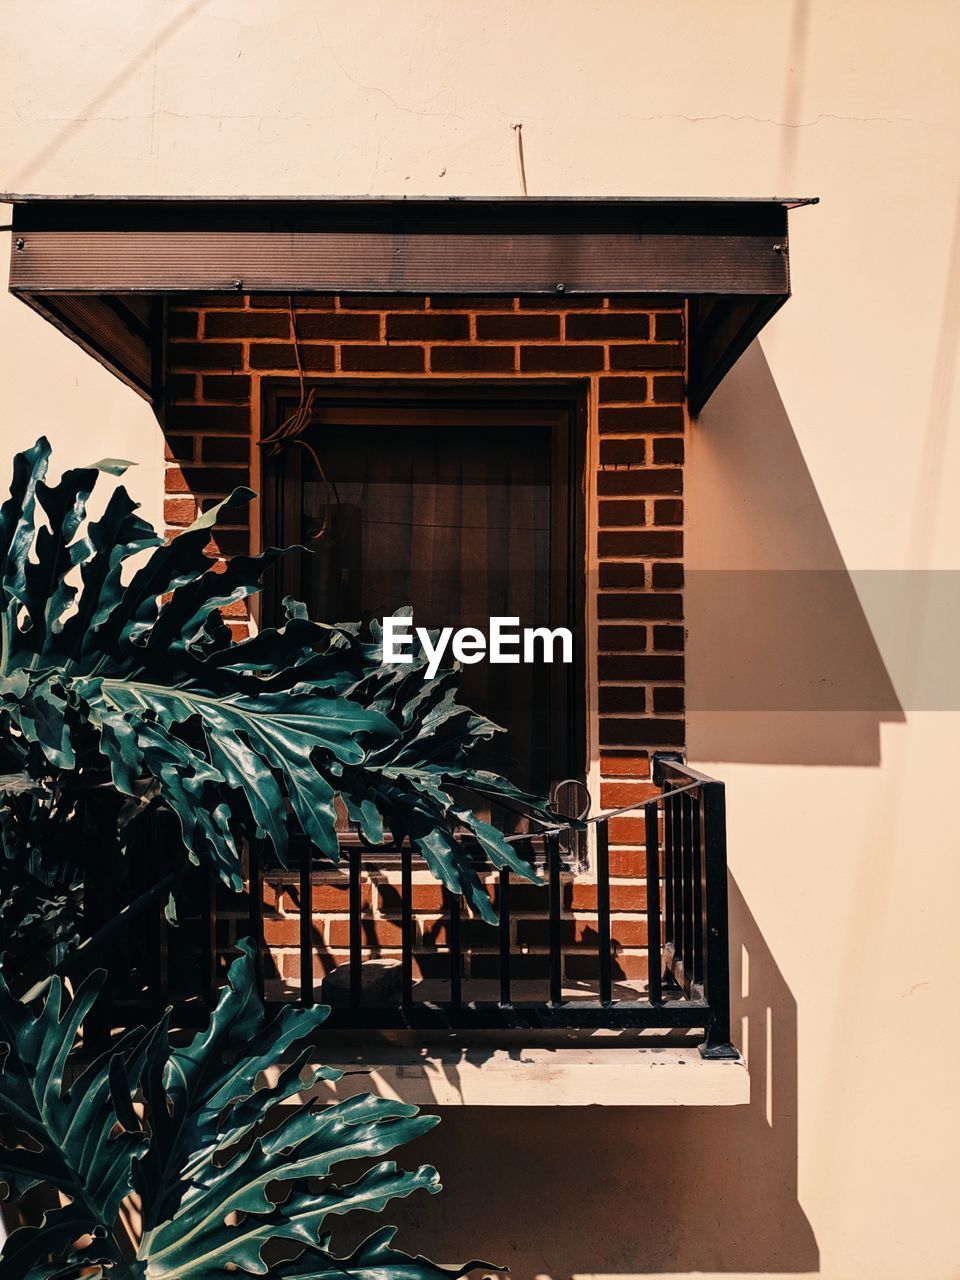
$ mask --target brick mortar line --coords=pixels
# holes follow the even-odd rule
[[[311,306],[299,303],[294,308],[297,315],[332,314],[349,316],[390,315],[416,316],[425,314],[446,316],[469,315],[478,316],[521,317],[612,316],[619,318],[673,316],[683,317],[683,306],[636,306],[600,307],[556,304],[552,306],[509,306],[505,297],[503,306],[476,308],[453,302],[449,305],[402,308],[386,306],[343,307],[337,295],[316,295],[334,298],[335,306]],[[289,315],[288,307],[278,305],[254,307],[249,305],[237,307],[219,303],[209,304],[191,299],[170,304],[169,311],[176,314],[258,315],[265,316]],[[660,341],[679,341],[673,338]]]
[[[378,330],[379,336],[334,331],[329,334],[304,334],[298,325],[300,345],[305,347],[338,343],[349,345],[476,345],[486,347],[497,347],[518,342],[524,345],[597,346],[632,346],[683,357],[679,340],[651,337],[638,334],[601,335],[565,338],[558,333],[548,335],[505,330],[503,334],[484,334],[476,336],[463,336],[387,334],[383,325]],[[282,334],[268,332],[260,334],[246,329],[238,333],[207,333],[204,325],[199,325],[197,334],[170,333],[168,340],[171,344],[181,345],[200,342],[218,346],[243,341],[251,341],[267,345],[293,345],[292,331]],[[616,379],[645,376],[670,377],[683,377],[682,358],[674,365],[636,365],[613,370],[609,377]],[[197,319],[202,320],[211,313],[200,312]]]
[[[346,895],[349,891],[348,874],[330,862],[328,870],[314,868],[311,872],[312,887],[331,888]],[[385,870],[363,867],[361,873],[361,884],[376,890],[384,888],[395,888],[399,881],[400,868]],[[264,883],[270,887],[284,891],[299,891],[300,879],[299,871],[281,870],[263,872]],[[413,888],[436,888],[439,893],[442,887],[431,872],[424,870],[413,870],[412,875]],[[645,779],[615,779],[606,781],[608,786],[650,788],[654,785]],[[495,871],[483,871],[480,878],[491,887],[497,887],[499,874]],[[623,880],[623,887],[629,887],[635,882],[629,877],[610,877],[610,885],[615,886]],[[436,914],[439,908],[419,908],[420,913],[432,911]],[[280,913],[292,916],[299,914],[297,909]],[[246,918],[246,911],[238,909],[237,916]],[[658,798],[660,793],[657,789],[648,799]],[[348,914],[350,908],[344,907],[344,914]],[[574,881],[590,885],[590,881]],[[530,888],[538,888],[531,881]]]

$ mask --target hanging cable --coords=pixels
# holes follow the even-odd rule
[[[310,456],[322,485],[324,494],[322,524],[307,535],[307,541],[315,545],[325,539],[332,526],[331,511],[339,507],[340,499],[335,484],[329,480],[315,448],[304,436],[312,422],[316,387],[307,390],[297,323],[297,316],[292,295],[288,295],[288,306],[299,387],[299,402],[297,408],[281,422],[277,428],[259,441],[259,447],[269,454],[278,455],[289,445],[299,446]]]

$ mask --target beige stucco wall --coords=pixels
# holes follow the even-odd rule
[[[518,193],[514,122],[521,121],[530,194],[820,194],[822,205],[792,215],[794,297],[720,391],[694,433],[689,497],[690,563],[702,568],[832,569],[830,592],[772,628],[799,690],[826,678],[806,638],[826,633],[877,693],[843,712],[756,716],[703,710],[724,638],[714,635],[707,574],[691,587],[691,755],[728,780],[738,1022],[745,1017],[755,1102],[744,1110],[453,1112],[421,1148],[445,1173],[445,1196],[401,1207],[408,1241],[437,1256],[481,1254],[510,1262],[518,1278],[718,1272],[939,1280],[960,1274],[956,1221],[956,916],[960,863],[949,771],[960,764],[957,712],[913,709],[909,657],[881,662],[904,635],[871,635],[844,570],[960,568],[960,460],[956,360],[960,313],[960,9],[952,0],[603,0],[484,0],[480,3],[181,0],[40,0],[8,10],[0,27],[0,188],[51,193]],[[64,462],[118,454],[143,462],[133,482],[153,517],[160,505],[160,433],[147,407],[69,342],[4,293],[0,300],[3,453],[46,430]],[[883,609],[883,579],[870,578],[867,614]],[[937,634],[922,592],[911,616]]]

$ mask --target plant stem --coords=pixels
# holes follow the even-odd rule
[[[55,976],[75,976],[76,962],[87,958],[115,934],[126,926],[172,887],[178,876],[178,872],[172,872],[124,908],[93,935],[85,940],[76,948],[44,979],[35,984],[21,999],[21,1003],[29,1004],[45,995],[49,989]]]

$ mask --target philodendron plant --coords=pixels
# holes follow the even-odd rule
[[[305,1065],[325,1010],[285,1010],[268,1019],[255,982],[253,948],[244,944],[207,1029],[185,1046],[172,1042],[166,1024],[126,1032],[96,1061],[75,1048],[105,978],[93,973],[68,996],[62,977],[83,933],[84,880],[156,808],[176,815],[185,860],[211,865],[227,887],[242,889],[242,841],[267,840],[282,864],[291,828],[301,830],[318,853],[337,860],[336,798],[370,842],[381,843],[385,827],[410,839],[435,875],[489,921],[494,910],[460,836],[467,831],[494,867],[537,878],[508,841],[464,802],[464,795],[550,819],[547,804],[471,763],[471,750],[498,730],[457,702],[455,669],[424,681],[424,660],[403,667],[384,663],[379,630],[312,621],[289,599],[284,624],[235,643],[219,610],[258,591],[280,549],[216,565],[204,551],[219,514],[253,497],[240,489],[168,543],[140,518],[126,489],[116,485],[97,519],[87,519],[87,502],[101,476],[121,474],[126,464],[110,460],[66,472],[56,485],[45,483],[50,447],[44,439],[16,457],[10,495],[0,512],[0,1178],[14,1198],[25,1197],[27,1222],[11,1233],[0,1255],[2,1280],[70,1280],[84,1276],[205,1277],[236,1271],[304,1280],[346,1275],[368,1280],[439,1280],[464,1274],[394,1250],[391,1229],[380,1230],[347,1257],[331,1253],[325,1219],[358,1208],[379,1213],[391,1198],[440,1186],[427,1166],[406,1174],[379,1158],[435,1124],[412,1107],[368,1096],[325,1107],[298,1099],[334,1071]],[[365,1157],[377,1161],[355,1182],[338,1185],[330,1174],[334,1164]],[[116,1231],[124,1204],[140,1224],[133,1245]],[[47,977],[24,994],[26,972]],[[36,1223],[37,1195],[48,1208]]]
[[[121,474],[127,465],[114,459],[67,471],[55,485],[45,482],[50,446],[43,438],[15,458],[11,494],[0,510],[0,909],[0,950],[10,952],[17,944],[9,922],[27,921],[33,954],[41,933],[62,950],[74,935],[80,853],[88,843],[91,809],[117,795],[125,802],[99,821],[98,842],[119,828],[121,845],[133,820],[155,807],[175,813],[189,859],[210,861],[227,887],[243,888],[239,837],[265,837],[283,864],[291,826],[301,828],[319,854],[339,858],[334,806],[337,796],[369,842],[382,843],[385,825],[409,839],[435,875],[484,919],[494,922],[493,907],[459,834],[467,831],[494,867],[537,878],[505,837],[463,802],[464,794],[546,816],[548,807],[498,774],[472,766],[471,751],[499,729],[456,701],[458,673],[452,668],[427,681],[423,654],[411,665],[384,664],[380,627],[312,622],[301,604],[287,598],[285,623],[235,643],[219,609],[258,593],[264,573],[287,551],[274,549],[217,565],[204,551],[221,512],[247,503],[254,494],[239,489],[167,543],[140,516],[124,486],[115,486],[98,520],[87,519],[87,502],[101,477]],[[20,909],[6,910],[15,895]]]
[[[0,1149],[0,1177],[18,1197],[39,1186],[58,1194],[59,1206],[48,1208],[38,1223],[13,1230],[0,1255],[3,1280],[70,1280],[84,1276],[148,1277],[152,1280],[207,1280],[236,1272],[298,1280],[454,1280],[482,1262],[447,1269],[392,1248],[393,1228],[380,1229],[348,1256],[332,1254],[326,1219],[356,1210],[378,1213],[394,1198],[441,1188],[436,1170],[427,1165],[405,1172],[383,1156],[434,1127],[439,1117],[419,1115],[416,1107],[367,1094],[326,1106],[299,1098],[320,1081],[338,1079],[340,1072],[312,1063],[311,1047],[302,1043],[321,1024],[328,1010],[284,1008],[270,1019],[256,993],[251,945],[244,943],[207,1029],[181,1048],[172,1047],[165,1021],[150,1031],[132,1030],[68,1082],[65,1077],[75,1038],[105,976],[96,972],[68,1000],[58,977],[37,1015],[12,997],[0,978],[0,1107],[10,1132]],[[354,1181],[337,1181],[332,1171],[339,1163],[372,1161]],[[135,1195],[136,1224],[130,1235],[117,1229],[122,1204]]]

